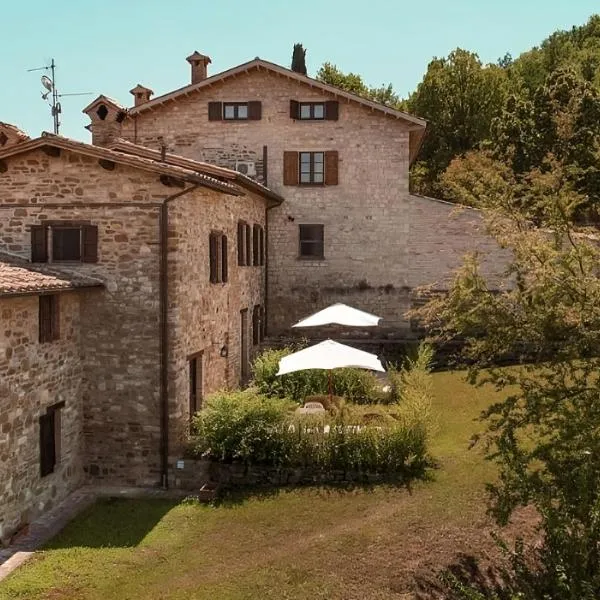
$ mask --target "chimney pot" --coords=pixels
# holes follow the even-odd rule
[[[152,90],[139,84],[129,92],[134,96],[134,106],[136,107],[140,105],[149,101],[151,96],[155,93]]]
[[[209,56],[203,55],[196,51],[185,59],[191,64],[191,84],[199,83],[207,78],[207,66],[211,63],[211,59]]]

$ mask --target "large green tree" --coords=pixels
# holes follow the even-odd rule
[[[446,58],[435,58],[429,63],[426,74],[414,93],[409,98],[406,104],[408,111],[429,121],[429,131],[419,155],[419,168],[425,171],[423,192],[434,194],[440,190],[436,180],[454,158],[478,147],[484,140],[489,139],[492,121],[500,114],[507,94],[506,71],[497,65],[483,65],[476,54],[457,48]]]

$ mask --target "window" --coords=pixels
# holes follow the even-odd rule
[[[214,232],[209,235],[209,252],[210,274],[210,283],[225,283],[228,279],[228,266],[227,243],[227,237],[222,233]]]
[[[31,262],[43,262],[47,263],[58,262],[81,262],[94,263],[98,261],[98,227],[87,223],[65,222],[48,222],[41,225],[31,226]]]
[[[314,120],[320,120],[324,119],[325,113],[325,107],[324,103],[300,103],[300,107],[299,118],[303,120],[311,119]]]
[[[189,385],[190,383],[189,405],[190,419],[201,409],[202,405],[203,389],[202,391],[203,373],[202,369],[203,363],[203,354],[201,352],[189,358]]]
[[[265,264],[265,233],[263,227],[260,227],[259,232],[260,241],[259,244],[259,249],[260,255],[259,262],[260,266],[264,266]]]
[[[40,435],[40,476],[44,477],[54,472],[56,465],[60,460],[61,424],[61,414],[60,409],[65,406],[63,401],[48,408],[45,414],[41,415],[39,419]]]
[[[248,119],[248,103],[224,103],[223,108],[223,118],[226,120],[244,120]]]
[[[59,339],[60,335],[60,331],[59,324],[60,320],[59,297],[56,293],[49,295],[44,295],[39,297],[39,343],[47,343]]]
[[[253,345],[257,345],[263,340],[261,335],[262,331],[261,320],[262,313],[260,304],[253,307],[252,318],[252,333]]]
[[[230,121],[245,121],[260,120],[262,116],[262,105],[261,101],[249,101],[245,102],[208,102],[208,120],[213,121],[227,120]]]
[[[299,254],[300,258],[324,259],[324,226],[319,224],[307,224],[305,225],[299,225]]]
[[[245,226],[245,233],[246,255],[246,260],[245,264],[249,267],[252,263],[252,244],[251,229],[250,225],[246,223]]]
[[[324,184],[324,152],[299,152],[300,168],[300,184]]]
[[[303,121],[312,120],[338,120],[339,114],[339,103],[335,101],[305,102],[299,102],[295,100],[290,100],[290,118]]]
[[[246,248],[246,244],[245,240],[246,234],[246,224],[242,221],[238,221],[237,238],[238,262],[238,266],[243,266],[247,265]]]
[[[288,186],[305,185],[338,185],[338,152],[334,150],[329,151],[309,152],[284,151],[283,162],[283,184]]]

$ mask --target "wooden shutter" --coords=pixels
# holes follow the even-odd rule
[[[208,119],[211,121],[222,120],[222,102],[208,102]]]
[[[284,151],[284,163],[283,172],[284,185],[298,185],[298,173],[299,167],[298,163],[299,159],[299,153],[294,151]]]
[[[48,242],[47,227],[40,225],[35,225],[31,227],[31,262],[47,262],[48,258],[47,248]]]
[[[45,343],[51,341],[52,337],[51,333],[52,321],[52,308],[51,303],[52,301],[51,296],[39,296],[38,305],[38,322],[39,326],[38,328],[39,334],[38,338],[40,343]]]
[[[42,477],[48,475],[54,471],[56,460],[55,427],[54,418],[54,410],[41,416],[39,420],[40,432],[40,473]]]
[[[253,227],[253,265],[257,267],[260,263],[260,249],[259,242],[260,244],[259,233],[259,225],[255,224]]]
[[[94,263],[98,262],[98,227],[95,225],[85,225],[82,229],[82,262],[89,263]]]
[[[338,151],[325,151],[325,185],[338,185]]]
[[[222,268],[222,273],[221,282],[228,282],[228,253],[227,236],[223,235],[221,237],[221,244],[222,260],[221,264]]]
[[[60,297],[57,293],[53,295],[49,296],[51,298],[50,302],[51,320],[51,339],[52,341],[56,340],[60,338]]]
[[[300,105],[298,101],[294,100],[290,100],[290,118],[294,119],[298,119],[299,117]]]
[[[259,231],[260,237],[260,258],[259,262],[260,266],[264,266],[265,264],[265,234],[264,230],[261,226]]]
[[[245,230],[245,226],[243,222],[239,220],[237,230],[237,239],[238,261],[238,266],[245,266],[245,257],[244,255],[245,251],[244,234]]]
[[[252,254],[251,233],[251,229],[249,224],[244,224],[245,232],[245,248],[246,252],[245,257],[245,265],[250,266],[252,263]]]
[[[339,116],[339,105],[338,101],[326,101],[325,104],[325,120],[338,120]]]
[[[217,275],[218,259],[217,261],[218,244],[218,240],[216,234],[211,233],[209,237],[209,254],[210,276],[210,283],[217,283],[218,280]]]
[[[262,112],[262,106],[260,101],[248,101],[248,120],[260,120]]]

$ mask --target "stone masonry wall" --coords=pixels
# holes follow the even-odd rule
[[[63,293],[59,294],[60,320],[60,339],[49,343],[40,344],[38,329],[38,295],[0,299],[0,540],[6,540],[15,531],[58,503],[83,482],[83,370],[80,355],[80,341],[81,323],[80,300],[84,295],[98,295],[94,291]],[[54,472],[42,478],[40,474],[39,418],[51,406],[60,402],[66,402],[60,410],[60,453]]]
[[[158,175],[118,165],[111,171],[104,170],[96,160],[64,151],[60,157],[49,157],[39,150],[9,159],[7,171],[0,175],[0,249],[18,254],[25,258],[30,258],[30,226],[45,220],[88,220],[99,227],[98,263],[70,266],[105,282],[106,290],[83,297],[81,315],[81,350],[85,383],[81,391],[84,413],[85,469],[89,477],[131,484],[153,485],[159,482],[160,413],[159,408],[159,218],[158,202],[174,191],[158,182]]]
[[[264,71],[251,71],[124,120],[122,134],[131,141],[158,148],[162,137],[171,152],[227,166],[234,166],[236,158],[262,160],[263,146],[267,146],[267,185],[286,198],[281,206],[269,211],[268,335],[283,333],[297,320],[338,300],[378,314],[384,318],[378,333],[394,329],[402,334],[410,326],[403,314],[410,305],[410,289],[417,284],[433,283],[456,266],[471,244],[492,250],[490,265],[503,262],[495,246],[480,233],[474,233],[468,220],[463,218],[450,225],[447,220],[451,210],[443,203],[409,195],[409,123],[386,116],[356,104],[339,101],[339,121],[300,121],[289,118],[289,100],[322,101],[331,99],[328,94],[298,82]],[[320,187],[283,186],[283,154],[284,150],[307,151],[337,150],[339,154],[339,185]],[[262,103],[262,119],[255,121],[208,121],[209,101],[242,101],[259,99]],[[299,260],[299,224],[324,224],[325,259],[316,261]]]
[[[238,266],[237,253],[237,221],[265,226],[265,200],[251,195],[236,197],[206,191],[183,196],[172,203],[169,209],[169,254],[170,308],[169,313],[171,348],[170,399],[171,428],[170,432],[171,452],[174,456],[181,452],[182,443],[188,433],[190,384],[189,371],[189,356],[201,354],[203,376],[202,391],[204,396],[219,389],[239,386],[241,375],[241,309],[247,309],[248,318],[246,331],[250,358],[258,348],[252,345],[252,314],[254,305],[264,306],[265,266]],[[228,283],[209,283],[209,237],[210,231],[221,231],[228,238]],[[220,354],[222,347],[227,347],[227,356],[223,358]]]

